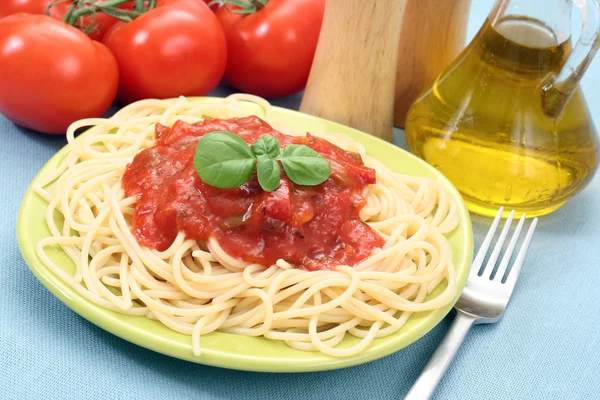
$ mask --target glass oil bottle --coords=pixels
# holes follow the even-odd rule
[[[434,83],[410,108],[406,125],[407,141],[411,151],[444,173],[460,191],[469,209],[476,214],[494,216],[500,205],[531,217],[549,213],[557,209],[589,183],[598,165],[598,139],[589,111],[578,83],[600,42],[598,31],[599,2],[577,0],[587,20],[587,26],[573,50],[570,43],[570,0],[499,0],[487,20],[471,43]]]

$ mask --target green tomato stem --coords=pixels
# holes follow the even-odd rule
[[[77,3],[74,2],[70,7],[68,11],[63,18],[63,22],[67,22],[69,21],[71,16],[75,10],[77,6]],[[48,11],[48,15],[50,6],[49,4]]]
[[[208,4],[211,6],[217,4],[225,5],[228,4],[238,7],[235,11],[229,11],[234,14],[238,14],[242,15],[253,14],[257,12],[261,9],[265,7],[269,0],[214,0]]]
[[[74,26],[79,18],[87,15],[94,14],[99,11],[106,11],[106,13],[124,21],[128,22],[142,14],[142,12],[123,10],[115,7],[123,4],[130,3],[132,0],[109,0],[103,2],[100,4],[92,4],[88,7],[80,8],[70,13],[69,18],[66,22],[69,24]]]
[[[135,0],[134,10],[139,13],[143,13],[145,10],[145,1],[143,0]]]

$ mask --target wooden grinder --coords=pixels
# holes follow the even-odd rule
[[[433,82],[435,78],[461,50],[464,45],[470,0],[327,0],[323,24],[312,68],[299,111],[319,116],[348,125],[386,140],[391,140],[393,123],[402,126],[409,107],[423,89]]]
[[[323,24],[315,56],[306,88],[299,111],[319,116],[348,125],[387,140],[391,140],[393,119],[394,83],[396,71],[398,44],[406,0],[327,0]]]
[[[464,49],[471,0],[423,0],[419,1],[411,0],[407,5],[403,20],[402,30],[400,36],[395,86],[394,125],[404,127],[405,119],[411,105],[423,91],[431,85],[437,77],[459,54]]]

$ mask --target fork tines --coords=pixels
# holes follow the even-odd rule
[[[512,289],[516,282],[538,221],[536,217],[530,225],[521,247],[511,268],[509,270],[509,264],[518,241],[525,221],[526,215],[522,215],[513,233],[508,245],[497,269],[495,267],[513,222],[515,211],[511,211],[506,221],[498,239],[484,267],[482,267],[484,261],[503,214],[504,209],[502,206],[496,215],[492,224],[487,234],[473,263],[469,278],[481,277],[507,284]]]

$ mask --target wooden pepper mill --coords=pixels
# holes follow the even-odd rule
[[[322,29],[306,89],[300,107],[300,111],[319,116],[351,126],[389,141],[392,135],[394,91],[398,46],[406,0],[327,0]]]
[[[399,44],[397,68],[395,87],[395,106],[394,125],[404,127],[405,119],[411,105],[423,91],[431,85],[435,79],[459,54],[464,49],[471,0],[413,0],[408,2],[404,15]]]
[[[321,33],[309,78],[300,107],[300,111],[342,123],[387,140],[391,140],[393,123],[402,127],[408,110],[414,100],[457,55],[464,48],[470,0],[327,0]]]

